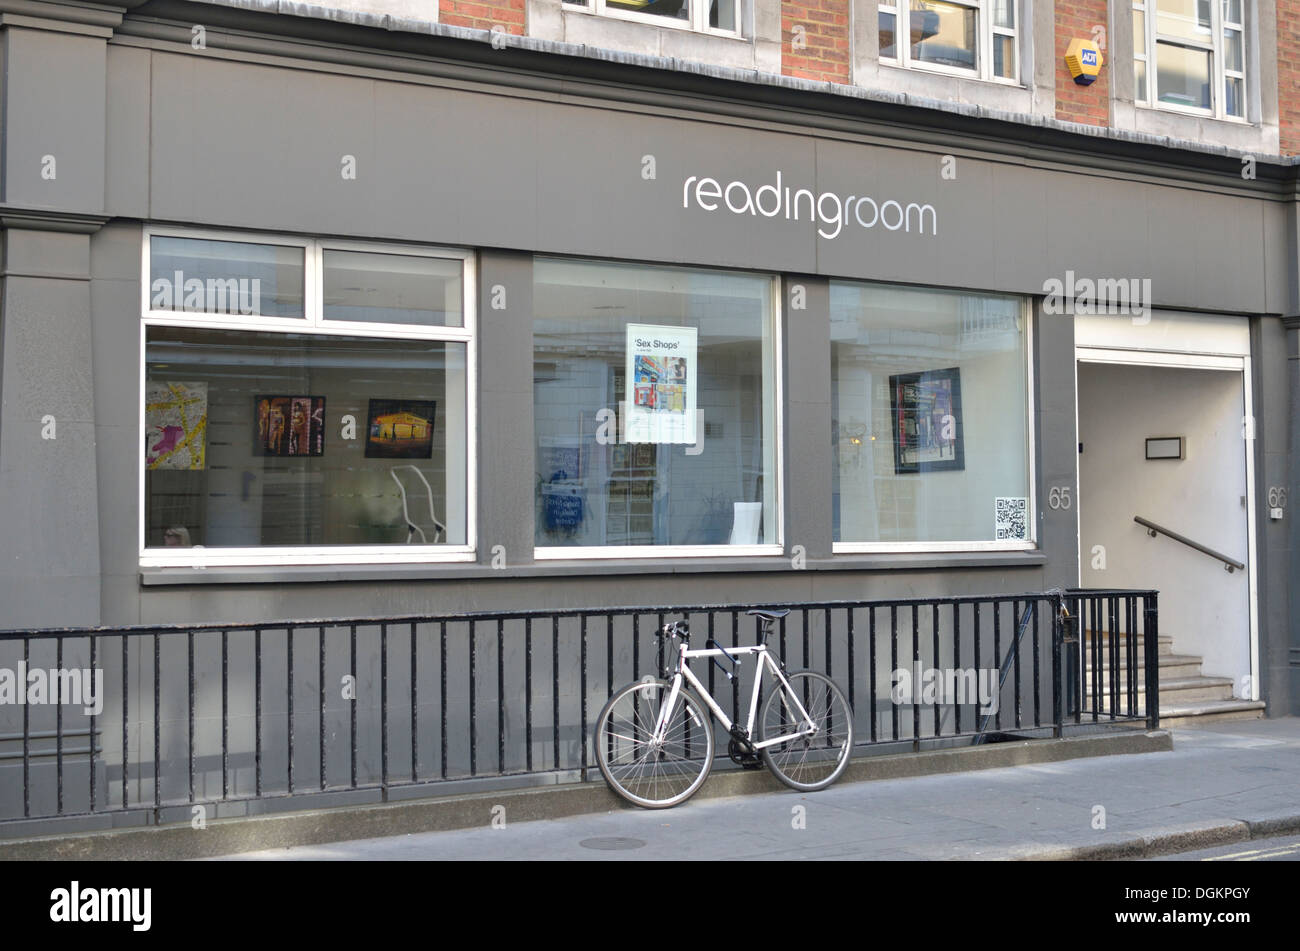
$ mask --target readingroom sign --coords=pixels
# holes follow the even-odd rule
[[[882,199],[871,196],[824,191],[816,194],[811,189],[783,184],[783,173],[777,170],[774,181],[753,186],[737,179],[725,185],[711,177],[689,176],[684,180],[682,192],[683,208],[697,207],[707,212],[727,211],[731,214],[799,221],[804,220],[818,224],[818,235],[829,240],[837,238],[846,227],[870,230],[878,226],[884,231],[925,234],[938,235],[938,213],[932,205],[892,198]]]

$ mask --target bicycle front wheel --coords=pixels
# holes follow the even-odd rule
[[[711,769],[714,753],[714,737],[710,716],[703,704],[682,687],[679,692],[660,741],[653,736],[662,706],[667,702],[672,684],[664,680],[646,680],[623,687],[609,699],[597,717],[594,739],[597,764],[608,785],[622,798],[645,808],[665,808],[684,802],[700,788]]]
[[[769,769],[784,784],[799,791],[816,791],[827,787],[840,777],[847,765],[853,749],[853,714],[843,693],[830,678],[813,670],[787,674],[790,690],[778,684],[765,701],[759,723],[759,741],[787,735],[788,740],[761,748],[762,758]],[[793,696],[807,713],[811,724],[802,718]]]

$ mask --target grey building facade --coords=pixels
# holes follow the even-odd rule
[[[1163,629],[1186,637],[1197,616],[1214,620],[1195,647],[1270,715],[1300,711],[1291,509],[1297,419],[1297,173],[1290,160],[1260,155],[1247,178],[1239,152],[1118,132],[1091,135],[1062,123],[667,60],[351,15],[275,13],[269,5],[4,1],[3,304],[0,313],[0,628],[23,628],[393,615],[494,609],[806,601],[1046,590],[1050,586],[1161,587]],[[206,458],[155,467],[160,440],[191,437],[193,419],[168,438],[151,387],[174,383],[202,403]],[[1145,494],[1105,525],[1086,522],[1140,472],[1232,457],[1232,467]],[[684,376],[644,378],[631,342],[653,327],[683,329]],[[382,416],[431,413],[432,440],[385,456]],[[1135,514],[1197,538],[1248,566],[1238,573],[1131,524]],[[1089,477],[1088,452],[1172,394],[1167,417],[1124,433],[1126,450]],[[260,280],[261,307],[213,303],[210,284],[242,280]],[[1202,604],[1209,583],[1168,588],[1203,568],[1237,586]],[[261,400],[272,417],[303,440],[287,449],[257,427]],[[1142,438],[1183,437],[1179,460],[1146,459]],[[1090,417],[1080,393],[1117,394],[1132,396]],[[1216,403],[1195,403],[1213,373],[1233,374]],[[1230,543],[1185,526],[1221,524],[1235,512]],[[1209,644],[1231,617],[1240,622],[1231,651]],[[410,288],[431,288],[439,306],[410,304]],[[1083,365],[1131,370],[1105,379]]]

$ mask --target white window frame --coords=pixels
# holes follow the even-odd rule
[[[1009,28],[993,25],[993,0],[942,0],[946,3],[973,8],[976,12],[976,68],[972,70],[912,59],[910,47],[910,0],[882,0],[878,3],[877,18],[882,12],[895,16],[895,43],[896,57],[880,57],[878,45],[876,51],[880,63],[901,68],[914,69],[1020,87],[1022,72],[1020,38],[1023,8],[1019,0],[1013,0],[1016,27]],[[993,36],[1011,36],[1016,51],[1014,77],[1001,77],[993,74]],[[908,22],[906,34],[900,29],[905,14]]]
[[[1242,21],[1236,23],[1224,20],[1223,11],[1224,0],[1210,0],[1211,18],[1210,39],[1203,43],[1177,36],[1160,34],[1157,28],[1158,0],[1134,0],[1130,13],[1142,12],[1144,20],[1144,37],[1134,36],[1134,96],[1136,105],[1144,107],[1244,124],[1249,124],[1249,95],[1247,69],[1250,47],[1245,21],[1250,0],[1242,0]],[[1156,46],[1157,42],[1210,53],[1211,107],[1207,109],[1159,101],[1157,92]],[[1233,29],[1241,32],[1242,70],[1226,70],[1224,66],[1224,29]],[[1226,81],[1229,77],[1241,80],[1241,116],[1226,113]],[[1136,94],[1136,62],[1146,63],[1146,97],[1140,100]]]
[[[465,386],[466,437],[465,458],[466,543],[458,545],[273,546],[172,549],[146,546],[146,471],[143,451],[137,452],[138,482],[138,547],[140,568],[193,568],[243,566],[338,565],[470,562],[476,560],[476,523],[477,501],[476,451],[477,443],[476,259],[473,250],[375,242],[357,242],[259,233],[146,226],[143,230],[141,266],[141,310],[137,423],[140,447],[144,438],[148,328],[175,327],[383,339],[430,340],[465,344],[466,361]],[[290,318],[151,309],[151,241],[154,236],[237,242],[302,248],[304,252],[304,317]],[[462,260],[463,327],[403,325],[323,320],[323,254],[327,249]]]
[[[646,14],[610,7],[606,0],[590,0],[584,4],[563,1],[562,8],[565,12],[587,14],[632,22],[731,38],[742,38],[742,9],[741,0],[729,0],[734,6],[735,31],[710,27],[708,23],[709,0],[685,0],[689,5],[690,18],[684,21],[677,19]]]
[[[773,435],[774,445],[773,460],[774,504],[776,520],[776,542],[755,545],[661,545],[542,546],[534,547],[534,559],[538,561],[597,560],[612,560],[717,557],[784,556],[784,472],[783,349],[783,327],[784,321],[781,276],[775,274],[771,276],[771,314],[773,395],[774,403]],[[702,441],[705,435],[701,431],[698,435]]]
[[[970,552],[1037,551],[1039,547],[1038,532],[1039,515],[1036,491],[1037,485],[1035,419],[1035,396],[1033,367],[1034,327],[1032,299],[1024,298],[1021,304],[1021,317],[1025,331],[1023,355],[1025,360],[1026,402],[1026,426],[1028,459],[1027,480],[1027,517],[1028,540],[1018,540],[879,542],[833,542],[832,554],[921,553]],[[846,283],[865,283],[860,281],[846,281]],[[920,289],[920,285],[908,285]]]

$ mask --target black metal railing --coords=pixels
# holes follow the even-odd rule
[[[727,647],[755,641],[757,627],[740,605],[509,612],[231,624],[0,632],[0,669],[63,672],[70,693],[74,669],[103,679],[97,695],[54,704],[48,691],[32,703],[0,703],[0,826],[13,834],[28,821],[142,811],[155,823],[188,818],[193,806],[343,793],[371,790],[375,799],[464,789],[463,780],[499,785],[513,777],[544,773],[547,783],[597,778],[589,740],[595,712],[616,686],[664,670],[663,641],[654,635],[667,619],[687,617],[696,644],[710,637]],[[790,609],[770,643],[792,668],[812,667],[842,684],[854,709],[856,734],[861,747],[914,749],[1014,737],[1055,736],[1103,725],[1158,726],[1156,592],[1107,590],[1011,595],[763,605]],[[729,686],[707,665],[707,687],[734,718],[744,716],[752,664]]]

